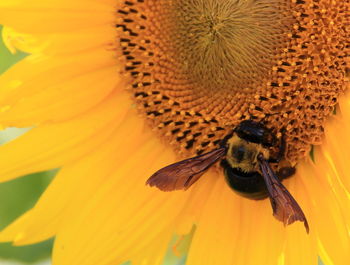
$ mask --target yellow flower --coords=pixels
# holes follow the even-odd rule
[[[319,255],[325,264],[344,265],[350,260],[350,213],[349,142],[350,98],[344,92],[348,86],[349,41],[349,1],[319,0],[239,0],[235,1],[199,0],[124,0],[1,0],[0,5],[0,24],[5,25],[4,40],[11,51],[22,50],[31,54],[0,77],[0,126],[33,127],[30,131],[17,139],[0,147],[0,180],[6,181],[24,174],[56,168],[62,168],[35,207],[0,233],[0,241],[12,241],[17,245],[31,244],[55,236],[53,263],[59,265],[93,265],[118,264],[130,260],[135,264],[160,264],[172,236],[188,234],[196,226],[187,261],[189,265],[317,264]],[[211,170],[186,192],[163,192],[145,185],[146,180],[159,169],[178,160],[172,150],[180,152],[182,157],[211,150],[241,120],[248,119],[252,115],[264,119],[276,131],[285,127],[288,147],[285,160],[292,165],[297,162],[297,174],[283,182],[300,205],[309,221],[310,235],[306,234],[302,223],[298,222],[286,227],[272,217],[270,202],[266,200],[249,200],[234,193],[225,182],[221,171]],[[314,148],[314,163],[307,155],[311,145],[322,143]],[[330,116],[337,103],[337,115]]]

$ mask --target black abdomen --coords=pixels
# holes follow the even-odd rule
[[[230,188],[242,196],[251,199],[258,200],[266,198],[268,196],[267,192],[267,188],[263,177],[260,173],[255,171],[251,172],[245,172],[237,168],[232,168],[226,160],[222,160],[220,164],[224,171],[225,179]],[[283,167],[275,173],[281,181],[295,174],[296,171],[294,167]]]

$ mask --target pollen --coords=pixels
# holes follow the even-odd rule
[[[349,73],[349,44],[350,34],[349,1],[315,0],[160,0],[155,1],[129,0],[120,3],[117,12],[118,43],[119,41],[118,57],[124,67],[121,74],[126,75],[129,88],[140,112],[163,139],[181,153],[200,154],[213,148],[241,121],[247,119],[263,120],[277,135],[285,134],[287,145],[286,159],[294,163],[308,153],[312,145],[321,143],[326,118],[332,114],[340,96],[344,93],[349,81],[345,73]]]

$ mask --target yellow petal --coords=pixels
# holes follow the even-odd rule
[[[305,265],[316,264],[318,263],[318,254],[316,237],[317,233],[315,226],[317,220],[312,213],[313,206],[310,200],[311,194],[305,189],[305,185],[308,185],[308,176],[298,172],[296,175],[288,179],[284,182],[290,192],[302,209],[308,221],[310,229],[310,234],[306,233],[303,223],[297,222],[289,226],[285,230],[285,236],[286,238],[284,248],[284,264],[288,265],[301,264]],[[298,166],[298,171],[300,171]]]
[[[40,33],[63,32],[73,31],[79,29],[85,29],[102,25],[112,25],[115,18],[113,5],[112,5],[106,1],[102,2],[96,1],[85,1],[79,0],[75,1],[63,0],[54,0],[48,1],[44,0],[40,1],[20,0],[2,0],[0,3],[0,24],[4,24],[24,33]]]
[[[283,224],[275,219],[272,214],[272,210],[269,199],[265,199],[264,201],[248,201],[244,198],[243,201],[241,213],[241,225],[242,229],[237,239],[238,243],[236,248],[234,257],[238,264],[246,265],[263,264],[277,264],[278,261],[282,253],[284,244],[286,239],[285,237],[286,229]]]
[[[306,263],[311,260],[317,262],[317,253],[313,243],[309,236],[308,236],[302,223],[296,223],[290,226],[286,227],[272,216],[272,210],[269,200],[257,201],[248,200],[243,198],[237,198],[240,203],[235,203],[230,197],[234,196],[233,191],[226,189],[224,182],[222,189],[227,190],[226,198],[220,196],[224,196],[222,190],[213,192],[213,198],[210,198],[207,205],[202,209],[203,215],[198,222],[198,226],[191,247],[188,259],[187,264],[234,264],[236,265],[275,264],[279,263],[284,264],[285,260],[303,260],[303,264],[314,264],[312,263]],[[300,249],[293,244],[300,240],[304,240],[303,242],[306,247],[305,251],[299,251],[298,256],[290,259],[288,258]],[[299,194],[293,194],[303,208],[306,204],[299,202]],[[210,203],[211,199],[216,201]],[[287,264],[293,264],[288,261]],[[290,239],[289,243],[286,241]]]
[[[110,27],[102,26],[92,28],[77,30],[73,32],[52,33],[52,32],[45,34],[25,34],[7,26],[2,28],[2,34],[4,43],[11,52],[14,53],[19,50],[29,53],[40,53],[54,55],[74,54],[78,52],[99,48],[101,50],[111,50],[114,46],[116,32],[116,28],[112,25]]]
[[[53,257],[54,264],[78,264],[91,265],[117,264],[131,258],[157,239],[157,237],[165,232],[172,231],[173,222],[183,206],[190,193],[182,192],[164,193],[145,185],[146,179],[166,161],[173,161],[173,154],[168,151],[164,152],[158,141],[152,141],[136,150],[134,156],[130,157],[126,162],[120,165],[114,175],[104,184],[96,187],[96,191],[86,203],[85,207],[80,208],[73,217],[66,221],[57,235]]]
[[[305,180],[304,182],[304,186],[307,190],[312,205],[311,212],[311,217],[315,222],[310,229],[314,230],[317,235],[319,242],[323,245],[323,250],[318,249],[322,259],[326,257],[334,262],[334,264],[345,264],[350,258],[350,254],[347,250],[350,248],[349,233],[347,226],[348,220],[344,219],[342,202],[338,202],[330,184],[327,179],[330,174],[333,174],[330,169],[329,165],[319,163],[317,152],[316,153],[316,164],[311,166],[302,164],[298,169]]]
[[[18,176],[32,172],[41,171],[62,166],[67,163],[80,157],[84,154],[93,151],[94,148],[105,142],[124,118],[131,105],[128,95],[122,93],[118,95],[112,95],[99,105],[83,115],[65,122],[52,125],[44,125],[33,129],[22,136],[0,147],[0,180],[5,181]]]
[[[285,231],[285,227],[272,216],[272,209],[269,200],[257,201],[241,198],[241,205],[240,210],[237,215],[240,217],[239,229],[239,233],[235,240],[236,240],[234,247],[234,262],[238,265],[245,265],[247,264],[252,265],[261,263],[262,264],[276,264],[282,252],[282,247],[284,243],[285,239],[284,235]]]
[[[4,109],[0,114],[0,122],[4,125],[8,126],[25,127],[38,124],[59,122],[73,117],[86,111],[99,103],[115,89],[122,90],[122,84],[119,76],[115,74],[116,70],[114,66],[89,73],[82,74],[77,77],[69,79],[58,85],[52,85],[36,93],[27,96],[20,99],[10,107]]]
[[[239,232],[240,218],[238,218],[240,205],[240,200],[227,186],[222,179],[217,179],[216,183],[212,186],[213,191],[203,209],[202,209],[202,214],[199,219],[190,249],[186,265],[198,264],[219,264],[223,265],[228,264],[233,264],[234,247],[237,241],[237,236]]]
[[[203,209],[214,192],[213,188],[218,180],[218,179],[222,178],[221,172],[218,174],[217,170],[211,170],[204,175],[190,188],[191,194],[185,206],[180,215],[181,216],[176,224],[176,233],[179,235],[186,235],[190,233],[193,228],[193,225],[200,222],[199,220],[201,215],[203,214]]]
[[[133,265],[164,265],[165,255],[166,252],[170,241],[172,236],[171,229],[168,229],[168,230],[158,235],[156,239],[149,243],[147,247],[143,250],[137,254],[134,255],[131,260]],[[114,264],[112,261],[111,265]]]
[[[42,241],[54,236],[63,220],[69,220],[76,209],[83,207],[86,201],[95,192],[96,188],[109,178],[116,165],[121,165],[128,157],[132,157],[135,150],[138,150],[140,146],[147,141],[150,135],[144,132],[144,128],[141,120],[137,117],[129,115],[117,130],[119,132],[108,140],[108,144],[104,144],[99,147],[92,153],[63,167],[46,190],[34,208],[15,221],[0,234],[0,241],[15,241],[15,245],[20,245],[34,243]],[[79,192],[76,191],[79,186]]]
[[[56,57],[41,55],[33,56],[29,56],[6,72],[0,78],[0,112],[3,112],[3,123],[0,118],[0,124],[3,126],[20,125],[13,121],[13,123],[9,117],[6,123],[5,120],[8,116],[5,113],[13,111],[16,113],[16,103],[19,109],[19,112],[23,111],[27,112],[29,107],[39,109],[46,105],[52,104],[46,101],[40,102],[39,107],[37,102],[42,96],[46,100],[50,100],[55,102],[58,100],[68,100],[77,96],[70,96],[63,92],[67,89],[71,89],[71,93],[77,94],[78,92],[86,98],[89,93],[96,94],[97,87],[93,87],[89,89],[89,84],[84,85],[88,87],[82,87],[77,82],[82,79],[85,81],[91,76],[91,82],[99,78],[99,74],[107,80],[101,80],[101,95],[90,98],[88,102],[81,105],[90,106],[98,102],[113,89],[113,75],[111,71],[116,70],[114,58],[110,52],[97,50],[92,52],[79,54],[75,56],[65,57],[64,56]],[[22,126],[27,126],[35,123],[26,118],[22,121]],[[72,106],[72,112],[83,108],[76,106]],[[117,73],[115,76],[115,84],[117,87],[119,80]],[[69,113],[70,108],[59,111]],[[36,103],[36,106],[29,106],[30,103]],[[110,73],[109,79],[105,77],[107,73]],[[37,117],[38,123],[41,117]],[[55,96],[61,98],[53,99]],[[59,116],[62,114],[51,114]],[[45,121],[44,117],[41,121]],[[72,89],[76,90],[75,93]]]
[[[22,34],[17,32],[9,27],[3,27],[2,30],[2,39],[5,45],[12,54],[14,54],[19,50],[20,50],[27,53],[34,53],[39,51],[42,49],[41,45],[46,45],[45,44],[45,43],[38,44],[38,43],[34,37],[30,35],[26,34]]]
[[[348,158],[350,154],[350,142],[348,139],[350,132],[350,126],[349,122],[350,118],[350,93],[341,98],[340,103],[340,110],[338,110],[338,113],[329,120],[325,128],[325,132],[326,136],[321,147],[320,152],[326,159],[327,163],[332,169],[335,174],[331,175],[335,177],[335,181],[341,185],[341,188],[339,192],[341,191],[348,193],[350,192],[350,181],[349,177],[348,177],[350,173],[348,163]],[[321,168],[324,165],[320,164]]]

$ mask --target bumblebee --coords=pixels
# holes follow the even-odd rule
[[[276,135],[268,128],[261,123],[251,120],[244,120],[228,135],[221,142],[220,147],[207,153],[172,164],[159,170],[150,177],[146,183],[151,186],[155,186],[163,191],[186,190],[196,182],[210,167],[219,161],[224,173],[228,185],[235,191],[245,197],[252,199],[261,199],[269,197],[273,211],[273,215],[285,225],[289,225],[297,221],[303,222],[307,232],[309,231],[308,222],[301,208],[280,180],[290,176],[295,173],[295,169],[289,167],[283,168],[276,174],[272,169],[271,164],[278,164],[284,156],[285,148],[285,143],[283,135],[280,141],[278,141]],[[271,155],[273,147],[279,150],[275,157]]]
[[[279,148],[279,152],[276,158],[272,158],[270,155],[270,148],[275,146],[278,142],[277,139],[271,130],[267,128],[260,123],[249,120],[244,120],[235,129],[233,134],[229,134],[223,142],[223,145],[227,145],[227,151],[226,158],[222,160],[220,164],[223,168],[225,177],[228,184],[234,191],[245,197],[253,199],[263,199],[268,196],[267,189],[263,176],[259,173],[259,162],[258,158],[259,154],[267,161],[270,163],[278,163],[281,159],[283,157],[285,146],[284,138],[282,138]],[[285,167],[279,171],[277,175],[281,178],[286,178],[294,174],[295,169],[291,167]]]

